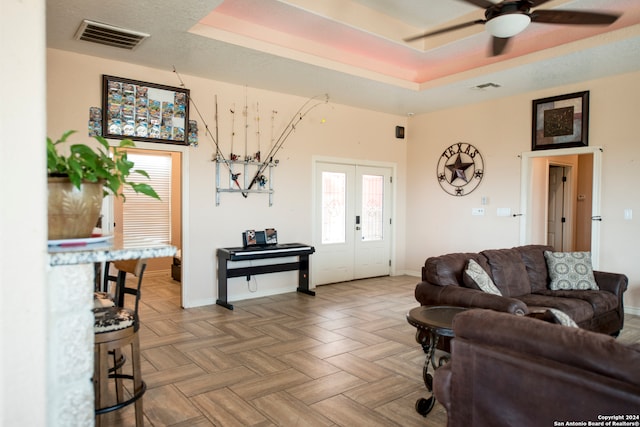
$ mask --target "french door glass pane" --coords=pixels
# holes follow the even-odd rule
[[[384,189],[384,176],[376,175],[362,175],[362,241],[375,241],[383,239],[383,211]]]
[[[340,243],[344,243],[346,239],[346,174],[333,172],[322,172],[322,244]]]

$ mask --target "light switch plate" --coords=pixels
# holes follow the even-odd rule
[[[497,216],[502,217],[507,217],[511,216],[511,209],[509,208],[497,208]]]
[[[631,220],[632,218],[632,209],[628,208],[626,209],[624,209],[624,219],[627,220]]]

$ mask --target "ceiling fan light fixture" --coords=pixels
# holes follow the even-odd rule
[[[531,21],[531,19],[529,15],[522,13],[511,13],[494,17],[486,22],[485,27],[486,29],[492,36],[500,38],[507,38],[512,37],[520,33],[528,26]]]

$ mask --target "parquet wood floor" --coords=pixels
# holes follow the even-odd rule
[[[140,311],[143,376],[148,388],[144,398],[145,425],[183,427],[286,426],[364,427],[387,426],[445,426],[447,417],[443,408],[438,403],[426,419],[415,412],[414,406],[417,399],[428,395],[421,378],[425,355],[415,340],[415,329],[405,321],[406,312],[417,305],[413,294],[418,278],[407,276],[375,278],[317,287],[315,297],[294,292],[285,294],[234,302],[235,310],[231,311],[217,305],[188,309],[180,309],[180,284],[172,280],[166,272],[145,274]],[[135,426],[133,407],[102,416],[104,426]],[[640,316],[629,316],[620,341],[640,342]]]

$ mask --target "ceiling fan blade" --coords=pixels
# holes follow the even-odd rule
[[[533,8],[537,7],[550,1],[552,0],[529,0],[531,4],[531,6],[529,7]]]
[[[589,12],[562,10],[537,10],[530,13],[532,22],[553,24],[576,25],[609,25],[616,21],[620,15],[607,13]]]
[[[510,38],[506,38],[492,37],[492,47],[491,56],[496,56],[501,55],[505,51],[507,46],[509,43]]]
[[[414,36],[404,39],[405,42],[409,42],[436,35],[448,32],[457,30],[479,24],[483,24],[487,21],[483,20],[477,20],[468,22],[448,27]]]
[[[487,0],[461,0],[463,1],[474,5],[478,7],[486,9],[495,5],[496,4],[492,2]]]

